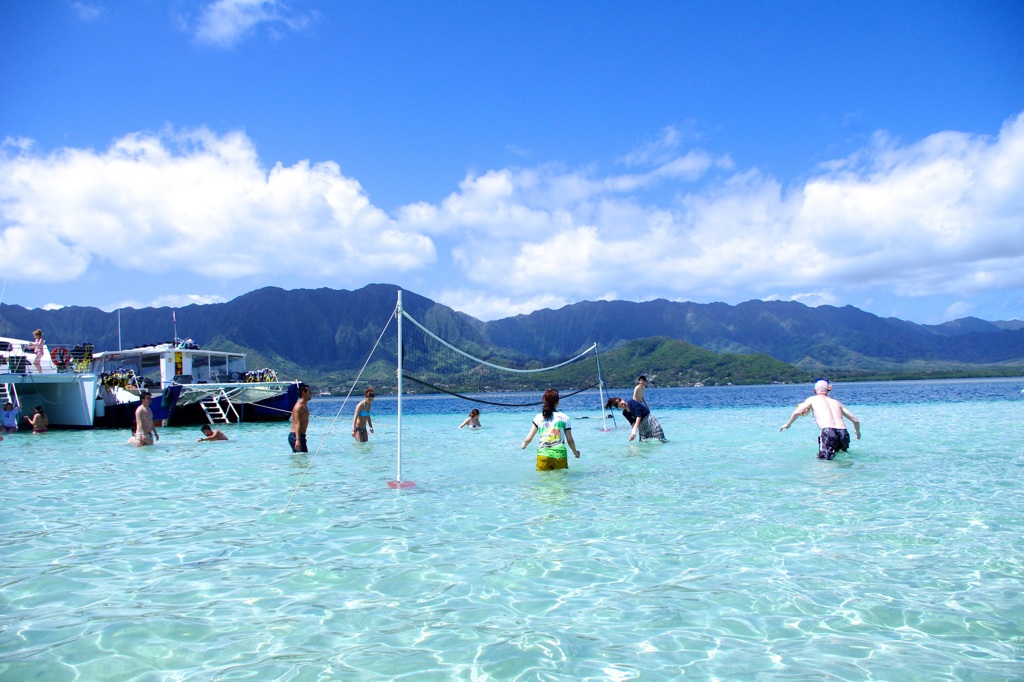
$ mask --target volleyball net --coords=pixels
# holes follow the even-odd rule
[[[400,312],[405,323],[402,330],[402,352],[399,362],[402,377],[412,383],[406,393],[442,393],[469,401],[496,406],[523,407],[542,405],[541,394],[550,387],[559,391],[561,399],[596,388],[603,393],[596,343],[569,357],[548,363],[525,357],[506,349],[490,350],[477,341],[459,336],[455,343],[443,339],[405,311]],[[528,397],[523,393],[536,393]]]

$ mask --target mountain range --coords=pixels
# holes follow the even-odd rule
[[[643,348],[666,354],[666,344],[691,344],[741,363],[745,356],[761,355],[779,362],[767,375],[757,372],[752,380],[804,380],[809,373],[842,373],[848,376],[942,371],[1017,374],[1024,368],[1024,322],[1017,320],[991,322],[970,317],[938,325],[923,325],[895,318],[883,318],[852,307],[808,306],[795,302],[753,300],[741,304],[676,302],[662,299],[639,303],[620,301],[583,301],[555,310],[546,309],[486,323],[409,291],[403,291],[403,309],[452,345],[546,361],[567,357],[596,342],[603,353],[624,358],[623,376],[646,369]],[[0,335],[28,339],[35,328],[43,328],[49,346],[92,342],[98,352],[187,337],[207,348],[247,352],[249,367],[271,366],[283,377],[351,377],[368,359],[396,307],[398,286],[376,283],[357,290],[261,288],[224,303],[105,312],[96,308],[73,306],[53,310],[27,309],[17,305],[0,304]],[[384,352],[375,373],[382,376],[394,363]],[[670,355],[686,355],[679,346]]]

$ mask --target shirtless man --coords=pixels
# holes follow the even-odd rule
[[[308,403],[312,396],[311,387],[305,384],[299,384],[299,399],[293,408],[291,420],[291,430],[288,436],[288,441],[292,451],[306,453],[308,449],[306,441],[306,434],[309,418]]]
[[[647,383],[647,379],[645,375],[641,374],[638,378],[636,387],[634,389],[633,396],[633,400],[646,406],[647,404],[645,398],[645,390]]]
[[[152,402],[152,395],[147,391],[140,394],[141,405],[136,409],[135,415],[136,425],[136,431],[133,438],[136,446],[141,447],[154,445],[156,440],[160,440],[154,424],[153,415],[150,406]]]
[[[215,430],[208,424],[201,425],[201,432],[203,433],[203,437],[197,439],[197,442],[212,441],[216,441],[220,440],[227,441],[228,439],[226,435],[220,430]]]
[[[843,404],[827,395],[833,387],[826,379],[818,379],[814,386],[815,393],[797,406],[787,422],[780,427],[780,431],[787,429],[799,417],[813,411],[815,419],[820,429],[818,458],[832,460],[837,451],[848,451],[850,440],[843,417],[848,418],[854,425],[857,440],[860,439],[860,422]]]

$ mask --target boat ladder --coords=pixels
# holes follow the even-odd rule
[[[229,413],[233,414],[235,423],[240,422],[240,417],[225,392],[222,388],[218,393],[212,394],[205,397],[199,402],[210,424],[220,423],[221,424],[231,423]],[[227,404],[227,411],[222,405]]]
[[[15,384],[0,383],[0,407],[7,402],[11,402],[14,406],[18,407],[19,405]]]

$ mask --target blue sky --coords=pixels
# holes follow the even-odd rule
[[[876,314],[932,324],[969,315],[995,320],[1024,318],[1024,4],[1017,2],[404,2],[276,0],[0,0],[0,273],[4,277],[3,303],[35,307],[86,305],[107,309],[226,301],[259,287],[356,289],[370,283],[393,283],[485,320],[588,300],[801,301],[809,305],[852,305]]]

